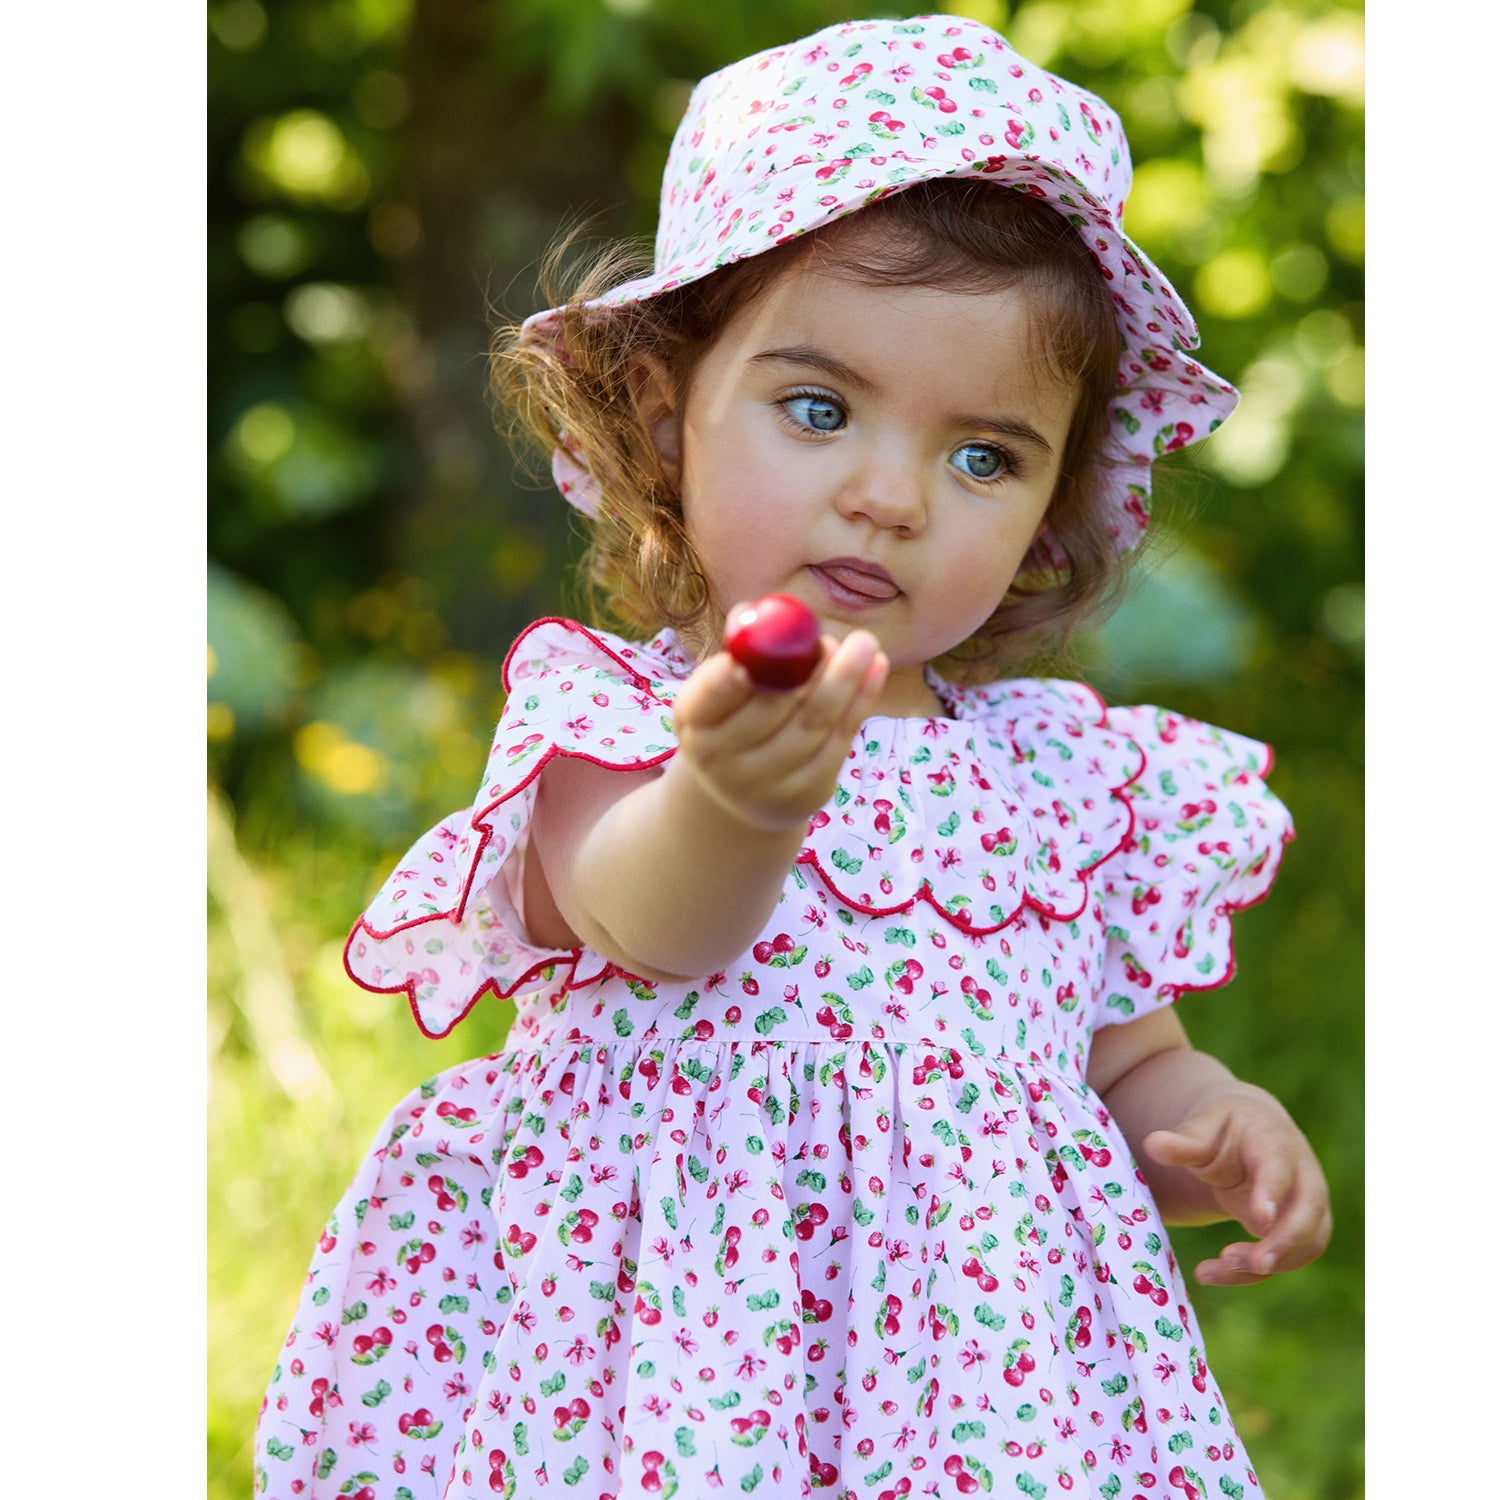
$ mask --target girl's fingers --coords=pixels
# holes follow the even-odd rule
[[[725,652],[719,652],[706,659],[689,677],[677,695],[674,716],[680,734],[683,729],[706,730],[720,727],[758,695],[746,669]]]
[[[1200,1284],[1217,1286],[1232,1287],[1251,1285],[1263,1280],[1274,1271],[1274,1266],[1257,1270],[1254,1252],[1260,1248],[1253,1243],[1238,1242],[1224,1247],[1219,1256],[1199,1263],[1194,1273]]]
[[[1331,1235],[1332,1221],[1325,1193],[1320,1190],[1291,1195],[1274,1226],[1263,1236],[1259,1260],[1274,1259],[1275,1270],[1291,1270],[1306,1264],[1322,1254]]]

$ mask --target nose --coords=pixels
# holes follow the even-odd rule
[[[908,536],[918,535],[926,528],[927,500],[921,474],[915,461],[897,455],[871,456],[844,478],[835,499],[836,510],[850,521],[865,520],[882,530],[892,530]]]

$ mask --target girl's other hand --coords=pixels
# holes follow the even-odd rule
[[[1145,1136],[1144,1153],[1161,1165],[1186,1170],[1206,1187],[1218,1207],[1258,1238],[1258,1242],[1239,1241],[1226,1245],[1219,1255],[1195,1267],[1196,1280],[1205,1285],[1240,1286],[1256,1283],[1275,1273],[1293,1270],[1320,1256],[1329,1242],[1332,1224],[1326,1180],[1308,1142],[1281,1104],[1266,1091],[1242,1083],[1234,1092],[1204,1105],[1172,1130],[1158,1129]]]
[[[889,663],[872,633],[857,629],[842,641],[825,634],[821,661],[807,682],[790,692],[756,688],[745,668],[724,650],[707,658],[690,676],[676,698],[675,725],[680,757],[712,800],[748,825],[765,831],[801,827],[830,797],[858,726],[870,714],[888,675]]]

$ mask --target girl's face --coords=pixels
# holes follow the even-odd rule
[[[1056,481],[1078,390],[1052,375],[1029,335],[1030,298],[1020,289],[978,294],[868,285],[803,262],[735,316],[698,364],[680,410],[662,412],[652,431],[680,487],[687,534],[702,564],[719,619],[733,606],[779,590],[803,599],[839,639],[859,626],[877,635],[893,666],[876,712],[900,716],[941,714],[922,668],[974,634],[998,607],[1044,518]]]

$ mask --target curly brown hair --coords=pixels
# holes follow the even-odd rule
[[[702,569],[684,532],[681,501],[648,434],[638,403],[642,371],[650,359],[661,362],[683,400],[698,361],[731,319],[788,270],[816,255],[820,269],[880,284],[978,294],[1018,288],[1028,296],[1038,343],[1053,372],[1079,392],[1045,526],[997,610],[979,632],[944,659],[950,673],[970,680],[1074,625],[1111,597],[1123,571],[1098,478],[1116,459],[1109,451],[1108,406],[1116,387],[1122,338],[1108,289],[1082,236],[1059,211],[1021,192],[977,179],[938,179],[886,194],[834,223],[651,298],[601,310],[583,305],[643,269],[639,258],[620,246],[595,259],[552,304],[562,308],[559,324],[546,339],[524,338],[518,326],[501,329],[493,346],[492,391],[544,454],[563,444],[597,484],[603,498],[598,518],[591,518],[584,566],[596,620],[650,635],[666,624],[688,633],[718,627]],[[557,246],[543,272],[544,291],[554,293],[569,246]]]

